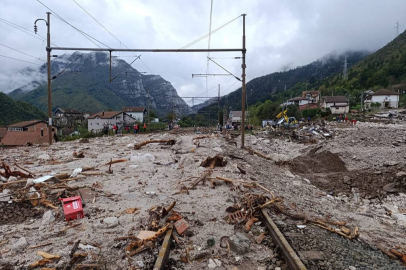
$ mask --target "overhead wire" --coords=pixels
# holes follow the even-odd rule
[[[124,68],[121,72],[117,73],[119,74],[117,75],[109,81],[112,82],[114,80],[126,70],[128,68]],[[138,56],[129,64],[130,68],[132,64],[138,59],[140,59],[141,55]]]
[[[104,26],[93,16],[83,7],[78,3],[74,0],[72,1],[76,4],[86,13],[95,21],[105,30],[113,37],[119,42],[121,47],[121,43],[125,48],[130,49],[119,39],[110,31]],[[140,57],[139,59],[151,73],[153,73],[152,71]],[[136,56],[136,55],[133,51],[134,56]],[[122,55],[121,57],[123,57]]]
[[[211,0],[210,15],[209,30],[208,45],[208,49],[210,49],[211,37],[212,18],[213,1],[214,0]],[[207,60],[206,69],[206,74],[210,73],[209,72],[209,60]],[[206,75],[206,91],[208,87],[208,78]],[[209,59],[210,55],[210,51],[209,50],[207,56]]]
[[[0,22],[2,22],[6,24],[31,36],[43,41],[46,41],[46,38],[37,33],[38,34],[33,34],[32,35],[31,30],[28,29],[18,25],[14,23],[9,21],[2,18],[0,18]],[[60,47],[59,46],[51,42],[52,45],[56,47]],[[65,53],[69,53],[68,52],[64,50]]]
[[[53,16],[54,16],[60,20],[64,22],[73,28],[85,37],[94,44],[100,48],[101,48],[98,44],[93,41],[94,40],[105,46],[105,47],[110,48],[109,46],[100,41],[88,34],[76,27],[71,24],[64,19],[54,11],[44,4],[39,0],[37,0],[38,2],[50,11],[51,11]]]
[[[0,55],[2,57],[3,57],[11,59],[18,61],[24,62],[36,65],[40,65],[41,67],[42,64],[35,63],[19,59],[10,57],[4,55]]]
[[[20,53],[31,57],[37,60],[39,60],[45,62],[47,62],[43,60],[34,56],[23,52],[16,49],[10,47],[6,45],[0,43],[0,45],[10,49],[16,51]]]
[[[215,33],[237,19],[243,15],[239,15],[239,16],[233,19],[217,28],[205,35],[186,45],[179,49],[179,51],[187,48],[208,37],[208,36],[213,34]]]
[[[56,75],[52,77],[52,80],[56,79],[59,75],[60,75],[74,63],[80,58],[85,54],[83,54],[79,56],[66,67],[60,72]]]

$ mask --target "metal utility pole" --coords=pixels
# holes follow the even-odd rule
[[[241,147],[244,148],[244,139],[245,117],[245,108],[246,78],[246,63],[246,48],[245,25],[245,18],[246,14],[242,14],[243,18],[243,43],[242,41],[243,48],[215,49],[152,49],[140,49],[104,48],[98,48],[60,47],[50,47],[50,38],[48,40],[47,50],[50,58],[50,52],[53,50],[59,50],[86,51],[90,51],[123,52],[168,52],[179,53],[202,52],[242,52],[242,115],[242,123],[243,127],[241,131]],[[50,79],[48,82],[49,90],[50,88]],[[49,100],[50,98],[50,91],[49,93]],[[240,80],[237,76],[238,80]]]
[[[396,25],[394,28],[396,29],[396,38],[399,34],[399,27],[401,26],[398,22],[397,20]]]
[[[148,86],[148,111],[147,109],[148,117],[148,126],[151,132],[150,121],[150,86]]]
[[[241,137],[241,148],[244,148],[245,146],[244,134],[245,130],[245,108],[246,88],[246,76],[245,72],[246,66],[245,62],[246,54],[246,47],[245,26],[245,20],[246,14],[242,14],[243,18],[243,37],[242,46],[243,44],[242,53],[242,116]]]
[[[46,12],[47,16],[47,20],[43,19],[37,19],[34,24],[34,30],[36,34],[37,32],[37,28],[36,23],[41,20],[46,22],[47,28],[47,49],[46,47],[47,53],[47,77],[48,85],[47,83],[48,89],[48,131],[49,143],[51,146],[52,142],[52,111],[51,100],[52,102],[51,93],[51,59],[50,61],[51,56],[51,52],[50,45],[51,45],[50,38],[50,12]]]
[[[220,84],[218,84],[218,125],[220,125]]]

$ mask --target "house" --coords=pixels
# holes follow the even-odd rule
[[[144,123],[144,119],[146,119],[148,115],[147,110],[145,107],[123,107],[122,111],[134,118],[138,122]]]
[[[324,96],[326,97],[322,97],[321,103],[321,107],[326,109],[330,108],[332,114],[344,114],[349,112],[349,101],[347,97],[345,96]]]
[[[136,119],[132,117],[126,113],[121,111],[103,111],[92,115],[88,117],[88,130],[92,132],[97,132],[103,130],[104,126],[108,126],[110,130],[115,125],[117,125],[120,130],[123,126],[132,125],[136,122]]]
[[[242,117],[242,111],[230,111],[229,118],[230,122],[233,123],[241,123]],[[245,111],[245,116],[246,118],[249,117],[249,111]]]
[[[79,124],[83,124],[85,120],[85,117],[83,113],[77,110],[71,109],[57,108],[54,112],[52,117],[53,119],[53,125],[57,127],[69,127],[71,128]]]
[[[10,125],[7,128],[7,132],[4,137],[1,141],[1,143],[7,146],[15,146],[26,145],[27,143],[36,144],[41,144],[48,143],[48,122],[41,120],[33,120],[31,121],[25,121]],[[54,139],[56,128],[52,127],[52,135]]]
[[[294,105],[298,106],[300,110],[312,108],[316,108],[319,106],[320,96],[320,92],[318,91],[303,91],[301,97],[297,97],[289,99],[288,100],[288,101],[282,104],[281,105],[281,106],[285,106]]]
[[[2,141],[2,140],[5,136],[7,132],[7,127],[0,127],[0,146]]]
[[[370,99],[368,103],[379,103],[381,104],[381,108],[398,108],[399,104],[399,93],[394,92],[386,89],[380,89],[372,94]]]

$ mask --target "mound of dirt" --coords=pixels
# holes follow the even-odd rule
[[[18,203],[14,202],[10,204],[7,202],[0,202],[0,225],[11,224],[19,224],[31,219],[35,219],[42,218],[44,211],[42,208],[34,208],[31,203],[27,201],[23,201]]]
[[[296,157],[290,164],[290,168],[292,172],[304,174],[319,173],[344,172],[348,172],[347,171],[345,164],[337,154],[332,153],[329,151],[323,151],[319,153],[314,153],[318,150],[316,148],[316,151],[312,151],[308,154],[303,156]]]

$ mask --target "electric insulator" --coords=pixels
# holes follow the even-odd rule
[[[37,33],[37,27],[38,26],[34,25],[34,32]]]

